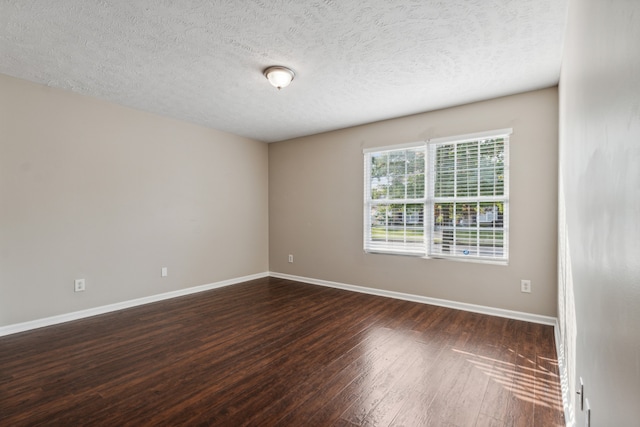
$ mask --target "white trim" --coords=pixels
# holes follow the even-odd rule
[[[225,280],[213,283],[169,292],[136,299],[93,308],[20,323],[0,327],[0,337],[21,332],[85,318],[155,302],[210,290],[270,276],[268,272],[264,272],[256,274]]]
[[[483,314],[547,325],[554,326],[558,320],[554,317],[546,316],[497,308],[434,298],[398,292],[341,283],[322,280],[298,276],[274,272],[268,273],[272,277],[291,280],[306,283],[374,295],[403,300],[420,303],[439,306]]]
[[[363,154],[366,154],[376,152],[383,152],[399,150],[405,149],[416,148],[425,146],[425,141],[418,141],[414,142],[393,145],[377,147],[365,148],[363,150]]]
[[[498,138],[504,136],[510,136],[513,132],[513,128],[503,128],[505,129],[500,129],[466,134],[454,136],[441,137],[437,138],[428,139],[427,142],[429,144],[436,144],[454,142],[458,142],[471,141],[488,138]]]
[[[568,373],[566,363],[566,356],[564,353],[564,347],[562,341],[558,320],[557,318],[554,327],[554,334],[559,374],[559,380],[561,388],[565,421],[565,425],[568,427],[575,427],[575,420],[573,420],[571,410],[569,403],[569,396]]]

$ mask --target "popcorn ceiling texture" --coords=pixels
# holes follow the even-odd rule
[[[568,0],[488,0],[340,1],[246,0],[232,1],[70,0],[48,1],[24,0],[0,0],[0,73],[64,89],[264,141],[271,142],[555,85],[558,81]],[[261,70],[272,65],[285,65],[298,73],[292,85],[280,92],[269,85]]]

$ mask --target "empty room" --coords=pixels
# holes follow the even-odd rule
[[[635,426],[640,420],[640,46],[640,2],[635,0],[341,1],[38,1],[0,0],[0,426],[137,426],[146,425],[285,426]]]

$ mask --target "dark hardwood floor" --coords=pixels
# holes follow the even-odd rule
[[[0,426],[44,425],[69,426],[92,425],[115,426],[167,425],[278,426],[560,426],[564,424],[552,327],[271,278],[246,283],[0,338]]]

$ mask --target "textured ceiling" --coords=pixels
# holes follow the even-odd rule
[[[163,0],[0,0],[0,73],[6,74],[264,141],[271,142],[556,85],[559,78],[567,0],[381,0],[365,1],[237,0],[231,1],[191,0],[175,1]],[[269,65],[284,65],[296,70],[297,76],[289,88],[278,91],[269,85],[261,71]]]

